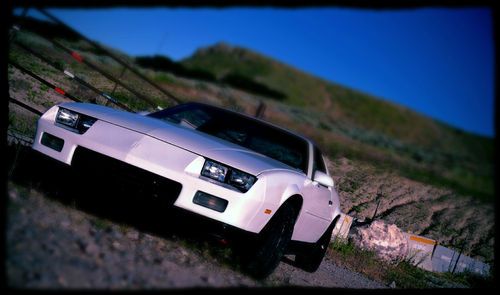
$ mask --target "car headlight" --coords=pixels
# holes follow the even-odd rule
[[[59,108],[56,118],[56,122],[67,126],[72,128],[76,128],[76,125],[78,121],[78,113],[70,111],[70,110],[62,108]]]
[[[207,160],[206,160],[202,171],[202,175],[216,180],[221,182],[225,182],[225,180],[227,173],[229,169],[226,167],[220,164]]]
[[[61,126],[65,127],[70,130],[77,133],[82,134],[86,132],[95,122],[97,119],[63,108],[59,108],[55,121]]]
[[[249,190],[255,182],[256,178],[253,176],[249,174],[239,171],[235,170],[231,170],[229,177],[228,183],[233,186],[245,192]]]
[[[201,175],[217,181],[223,184],[229,185],[237,189],[242,192],[248,191],[253,185],[257,179],[256,177],[249,174],[216,162],[211,160],[206,160],[202,170]]]

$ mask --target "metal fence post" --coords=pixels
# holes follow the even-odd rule
[[[452,274],[455,273],[456,268],[460,258],[465,246],[465,241],[462,241],[462,243],[460,251],[454,266],[452,272]]]
[[[263,118],[266,107],[265,103],[261,101],[260,100],[258,107],[256,111],[255,117],[258,118]]]
[[[380,203],[380,196],[382,195],[378,194],[377,195],[377,199],[378,199],[376,208],[374,212],[373,217],[372,216],[371,221],[373,221],[377,213]]]

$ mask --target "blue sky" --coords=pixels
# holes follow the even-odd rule
[[[198,47],[208,46],[220,41],[254,50],[322,78],[360,90],[386,100],[392,101],[462,129],[494,137],[494,51],[491,10],[487,8],[426,8],[402,10],[370,10],[339,8],[309,8],[299,9],[253,8],[200,9],[194,8],[114,8],[110,9],[51,9],[50,12],[88,37],[132,55],[144,55],[163,54],[177,60],[190,56]],[[36,15],[33,10],[28,15]]]

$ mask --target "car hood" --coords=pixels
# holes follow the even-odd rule
[[[166,122],[158,119],[114,109],[98,105],[85,103],[66,103],[61,106],[116,125],[144,134],[207,158],[209,158],[251,174],[256,175],[269,170],[288,170],[303,174],[303,172],[278,161],[240,146],[198,131],[172,123]]]

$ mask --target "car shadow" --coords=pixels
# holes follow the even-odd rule
[[[46,156],[26,146],[7,146],[8,169],[9,173],[8,180],[25,187],[35,189],[43,193],[45,197],[97,217],[109,220],[115,223],[132,227],[141,232],[170,240],[180,239],[210,255],[234,270],[244,272],[240,264],[240,256],[245,254],[247,243],[246,236],[242,236],[225,228],[221,224],[185,210],[159,203],[155,199],[148,196],[139,195],[133,190],[118,188],[119,184],[108,182],[106,178],[96,179],[90,173],[79,171],[70,166]],[[285,256],[281,261],[293,266],[297,266],[294,261]]]

